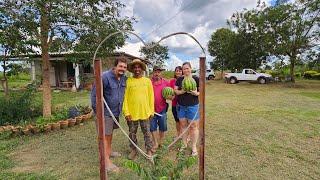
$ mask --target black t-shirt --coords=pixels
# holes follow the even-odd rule
[[[199,101],[198,96],[195,96],[191,94],[186,92],[186,93],[177,96],[177,101],[179,105],[186,106],[193,106],[199,104]],[[182,88],[182,82],[184,78],[185,77],[179,77],[176,81],[175,86],[179,87],[178,88],[178,90],[181,90]],[[197,91],[199,91],[199,78],[196,76],[192,76],[192,78],[196,81],[197,87]]]

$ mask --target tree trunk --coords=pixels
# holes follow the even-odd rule
[[[49,31],[49,27],[48,16],[46,11],[46,7],[43,8],[41,15],[40,23],[41,35],[41,40],[42,60],[42,72],[43,80],[42,84],[43,88],[43,116],[46,117],[50,117],[51,115],[51,95],[50,76],[50,70],[49,51],[48,37]]]
[[[4,62],[3,71],[3,85],[5,96],[6,97],[8,97],[9,93],[8,80],[6,74],[6,63],[5,65],[6,61],[2,61]]]
[[[4,91],[5,97],[6,98],[8,97],[9,93],[8,80],[6,75],[6,71],[7,67],[6,66],[7,50],[5,50],[4,53],[3,68],[3,79],[1,80]]]
[[[290,59],[290,74],[291,82],[294,83],[295,83],[295,70],[294,72],[296,56],[291,56]]]

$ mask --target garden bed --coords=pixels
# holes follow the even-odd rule
[[[12,135],[10,136],[12,137],[26,135],[33,135],[43,133],[48,133],[53,131],[57,131],[62,129],[66,129],[77,125],[82,125],[86,122],[91,120],[93,115],[93,111],[91,110],[92,111],[81,114],[72,118],[64,119],[50,119],[40,118],[34,123],[27,124],[23,126],[19,125],[12,125],[0,126],[0,134],[5,133]]]

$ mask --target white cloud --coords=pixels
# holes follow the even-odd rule
[[[181,66],[183,63],[183,61],[175,55],[172,55],[169,60],[169,61],[166,62],[166,66],[168,70],[173,70],[176,68],[174,67]]]
[[[249,9],[255,7],[257,3],[257,0],[205,0],[198,1],[194,0],[161,0],[157,1],[147,0],[122,0],[127,6],[124,11],[127,16],[133,16],[137,18],[138,22],[133,24],[134,30],[142,36],[146,42],[155,41],[166,35],[176,32],[181,32],[181,31],[190,33],[196,37],[204,48],[206,47],[211,35],[217,28],[226,27],[226,21],[234,12],[243,10],[245,8]],[[198,57],[202,51],[197,44],[190,38],[186,36],[176,36],[162,42],[162,45],[165,45],[169,47],[170,55],[170,59],[167,66],[171,67],[175,66],[171,61],[180,63],[188,59],[179,59],[175,54],[179,53],[191,58]],[[129,43],[122,49],[129,53],[140,49],[141,43]],[[198,68],[198,63],[195,63],[195,59],[190,61],[194,61],[194,65]],[[141,55],[136,53],[133,55]]]
[[[137,56],[139,57],[140,55],[140,51],[139,53],[140,48],[144,45],[143,44],[142,42],[139,42],[135,43],[127,43],[122,47],[116,50],[119,51],[125,52],[132,55]]]

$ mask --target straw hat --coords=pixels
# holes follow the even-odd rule
[[[145,63],[144,63],[139,59],[135,59],[130,63],[128,65],[128,71],[133,73],[134,65],[139,64],[144,72],[145,70],[146,72],[146,67]]]

